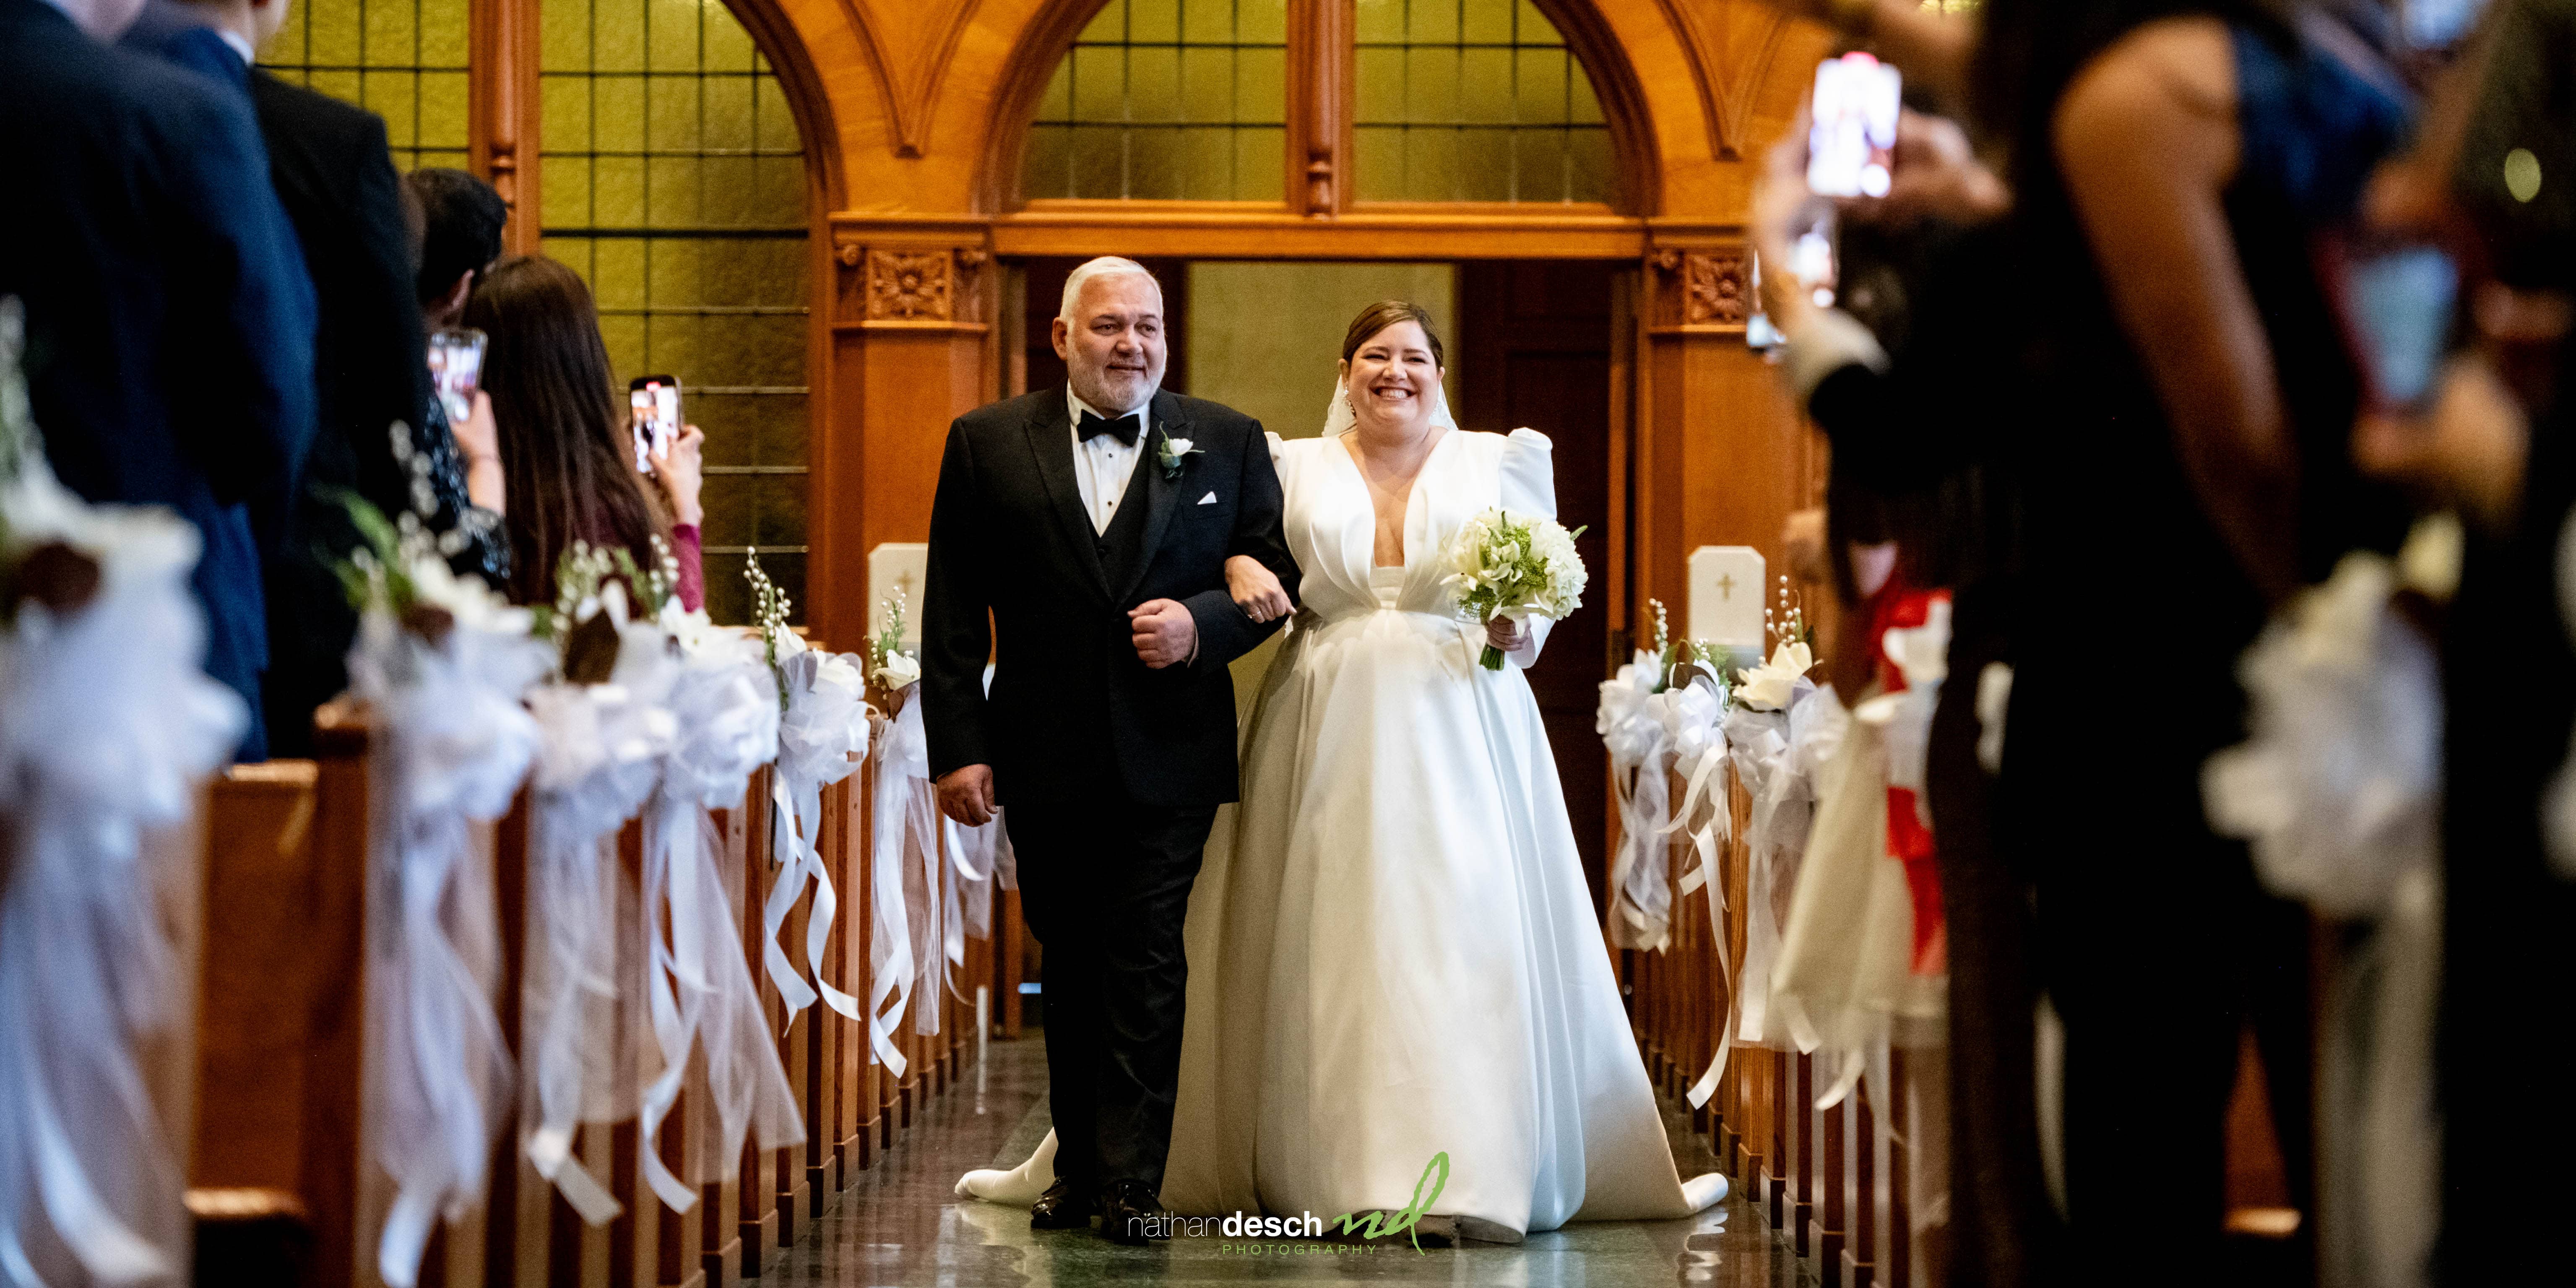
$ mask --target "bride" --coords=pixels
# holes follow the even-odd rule
[[[1302,600],[1243,735],[1241,805],[1220,813],[1187,914],[1188,1005],[1163,1206],[1182,1215],[1397,1212],[1430,1191],[1436,1154],[1449,1165],[1423,1232],[1506,1243],[1574,1221],[1681,1217],[1724,1197],[1723,1175],[1680,1179],[1596,922],[1540,714],[1521,671],[1537,660],[1547,623],[1478,628],[1459,619],[1445,583],[1445,546],[1464,522],[1488,507],[1555,515],[1550,440],[1526,427],[1504,435],[1460,431],[1445,406],[1442,344],[1421,307],[1387,301],[1352,322],[1324,437],[1272,443]],[[1052,1180],[1053,1134],[1017,1170],[968,1173],[959,1195],[1026,1205]],[[1261,621],[1290,611],[1289,596],[1256,562],[1229,564],[1233,597]],[[1500,673],[1480,669],[1476,654],[1490,640],[1511,662]]]

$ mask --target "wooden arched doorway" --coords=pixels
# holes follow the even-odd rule
[[[1357,135],[1368,124],[1354,94],[1363,28],[1406,0],[1285,0],[1276,38],[1283,66],[1277,124],[1276,179],[1222,199],[1022,190],[1033,125],[1069,52],[1111,5],[1214,12],[1198,0],[774,0],[809,58],[837,146],[836,203],[823,221],[831,288],[816,293],[808,610],[815,633],[840,647],[864,637],[874,618],[867,557],[879,545],[922,540],[945,427],[955,415],[1026,385],[1027,267],[1106,253],[1167,261],[1436,263],[1468,266],[1459,280],[1505,304],[1516,282],[1540,305],[1524,311],[1522,335],[1564,323],[1558,283],[1598,329],[1597,376],[1600,438],[1584,458],[1601,506],[1592,608],[1599,637],[1567,653],[1560,740],[1589,758],[1589,686],[1627,646],[1649,597],[1681,605],[1685,552],[1704,543],[1775,547],[1784,517],[1814,490],[1813,447],[1771,375],[1743,344],[1748,265],[1740,231],[1753,158],[1791,114],[1825,33],[1787,22],[1757,0],[1505,0],[1500,9],[1537,14],[1588,78],[1615,176],[1605,200],[1395,201],[1370,190]],[[1514,409],[1507,378],[1484,398],[1468,390],[1469,421],[1562,418],[1560,408]],[[1517,342],[1506,325],[1461,347],[1496,362]],[[1596,766],[1571,794],[1598,798]],[[1536,363],[1566,357],[1523,344]]]

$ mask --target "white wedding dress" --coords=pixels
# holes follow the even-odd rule
[[[1187,916],[1189,982],[1174,1131],[1161,1200],[1183,1216],[1259,1212],[1320,1217],[1407,1207],[1435,1154],[1448,1155],[1449,1179],[1427,1211],[1537,1232],[1571,1221],[1684,1217],[1724,1197],[1723,1176],[1680,1179],[1593,910],[1540,714],[1520,668],[1536,657],[1535,642],[1497,673],[1477,666],[1484,630],[1455,616],[1442,552],[1463,522],[1489,507],[1555,515],[1549,440],[1538,432],[1469,433],[1449,428],[1433,447],[1408,500],[1403,568],[1373,568],[1374,511],[1357,465],[1339,437],[1272,442],[1303,602],[1242,737],[1242,803],[1219,813]],[[970,1173],[959,1194],[1027,1203],[1051,1181],[1052,1137],[1017,1171]]]

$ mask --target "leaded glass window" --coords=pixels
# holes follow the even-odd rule
[[[597,297],[611,360],[620,378],[668,373],[682,382],[687,418],[706,432],[705,544],[708,611],[718,622],[746,622],[745,551],[757,547],[765,571],[796,601],[795,621],[805,620],[808,244],[805,162],[796,125],[770,67],[720,0],[541,0],[541,250],[583,274]]]
[[[1022,174],[1022,192],[1028,198],[1282,200],[1285,163],[1286,0],[1111,0],[1082,32],[1045,90],[1027,141]]]
[[[1608,130],[1589,78],[1556,29],[1528,0],[1357,0],[1352,169],[1356,199],[1365,202],[1610,202],[1615,172]]]
[[[283,79],[371,109],[384,117],[394,162],[401,171],[427,166],[466,168],[469,142],[468,0],[299,0],[260,60],[260,65]]]

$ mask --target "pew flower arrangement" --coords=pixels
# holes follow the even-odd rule
[[[339,497],[363,543],[334,566],[360,624],[349,658],[351,691],[374,711],[380,742],[373,759],[377,796],[386,806],[371,825],[368,861],[382,887],[399,891],[398,909],[370,943],[366,1112],[396,1193],[377,1252],[379,1277],[394,1288],[415,1284],[426,1243],[441,1219],[455,1219],[479,1204],[485,1192],[491,1143],[505,1116],[514,1070],[491,999],[500,974],[498,921],[489,856],[474,845],[472,828],[506,812],[534,757],[539,728],[519,697],[553,665],[548,648],[529,634],[534,614],[508,605],[477,578],[455,576],[416,511],[392,521],[354,492]]]
[[[652,795],[681,730],[670,705],[680,666],[672,642],[651,615],[670,588],[661,568],[646,572],[629,555],[576,542],[557,562],[557,601],[534,615],[538,635],[554,645],[552,675],[525,695],[542,733],[534,769],[527,907],[531,925],[523,994],[525,1076],[534,1084],[522,1130],[522,1151],[588,1224],[604,1224],[623,1209],[571,1150],[581,1123],[615,1121],[633,1110],[635,1060],[608,1036],[647,1031],[643,1005],[616,964],[642,952],[642,926],[614,853],[615,835]],[[628,588],[644,600],[646,612],[636,613]],[[620,981],[603,991],[593,980]]]
[[[873,713],[866,700],[866,661],[857,655],[828,653],[812,646],[787,626],[792,600],[767,576],[754,550],[745,561],[759,639],[778,686],[781,716],[771,793],[773,857],[780,877],[764,910],[763,964],[789,1008],[801,1011],[819,999],[850,1019],[862,1018],[856,999],[832,986],[824,969],[825,955],[837,914],[837,895],[815,844],[821,832],[821,791],[858,771],[869,750]],[[814,977],[809,985],[778,941],[787,915],[810,883],[815,900],[807,925],[806,959]]]
[[[920,679],[921,672],[918,660],[902,648],[906,622],[907,596],[899,589],[883,604],[883,625],[872,644],[873,678],[892,695],[898,695]]]
[[[187,1273],[183,1172],[141,1087],[140,1043],[175,1031],[186,998],[155,892],[170,888],[179,847],[146,843],[151,833],[189,817],[201,781],[230,755],[247,724],[245,704],[197,667],[206,625],[187,584],[201,548],[195,527],[161,508],[89,504],[61,484],[48,465],[21,373],[25,318],[17,300],[0,297],[0,639],[0,909],[0,1157],[0,1243],[18,1260],[14,1274],[53,1283],[174,1281]]]

